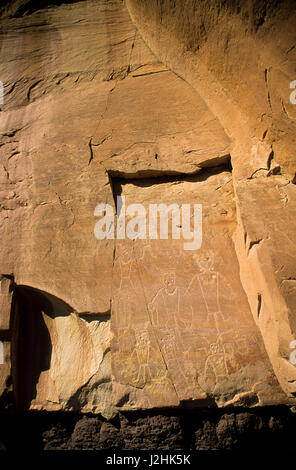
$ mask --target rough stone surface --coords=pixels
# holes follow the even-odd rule
[[[116,451],[120,450],[131,451],[143,450],[156,451],[207,451],[211,450],[224,451],[234,450],[239,451],[269,453],[283,451],[294,451],[295,415],[286,409],[265,407],[252,410],[240,409],[230,411],[220,410],[184,410],[180,414],[176,409],[172,412],[158,411],[147,413],[133,412],[123,415],[109,423],[97,418],[60,412],[56,413],[33,412],[25,414],[1,414],[0,429],[1,450],[38,451],[63,451],[67,450],[78,451]]]
[[[135,419],[131,416],[130,419],[123,417],[121,420],[121,430],[124,440],[125,448],[128,450],[144,449],[151,450],[155,449],[164,450],[168,450],[181,448],[183,444],[183,435],[179,417],[175,416],[169,416],[155,415],[157,416],[152,416]]]
[[[174,180],[135,180],[116,184],[113,189],[124,197],[126,206],[136,201],[146,208],[146,220],[149,212],[148,204],[160,201],[168,205],[172,202],[179,204],[202,204],[203,228],[203,242],[200,250],[184,250],[185,239],[169,240],[117,240],[114,266],[111,328],[114,334],[111,345],[114,382],[113,389],[115,404],[125,409],[155,407],[173,405],[192,400],[211,400],[221,406],[229,404],[243,405],[270,404],[284,399],[272,372],[239,278],[239,267],[231,236],[236,226],[236,217],[231,172],[221,166],[198,176]]]
[[[295,405],[296,367],[290,362],[291,342],[296,339],[295,252],[295,129],[296,107],[290,101],[290,82],[296,79],[295,5],[290,2],[211,2],[138,0],[32,1],[16,0],[0,6],[2,45],[0,60],[5,102],[1,105],[0,144],[0,338],[4,352],[0,372],[1,405],[9,409],[83,412],[102,415],[53,423],[44,433],[44,448],[84,449],[123,448],[178,448],[187,432],[196,448],[233,448],[250,429],[279,432],[283,421],[271,418],[268,424],[257,415],[231,412],[201,419],[196,429],[186,427],[178,415],[120,416],[120,412],[167,407],[206,406],[255,408],[265,405]],[[97,240],[94,233],[97,203],[105,203],[120,214],[117,196],[125,197],[126,206],[140,202],[147,211],[141,218],[148,223],[148,204],[202,204],[202,248],[184,251],[188,239],[172,239],[172,228],[184,228],[184,220],[170,219],[169,240]]]
[[[289,360],[291,343],[295,337],[295,243],[294,209],[296,196],[295,179],[295,129],[296,107],[290,99],[292,83],[296,75],[295,2],[288,0],[282,2],[256,1],[244,2],[240,0],[222,3],[217,0],[195,2],[191,0],[180,3],[169,0],[163,2],[139,0],[126,0],[128,9],[143,38],[163,63],[180,76],[198,92],[221,123],[232,142],[231,159],[233,170],[233,181],[237,210],[237,230],[234,240],[241,271],[241,279],[256,323],[262,334],[263,340],[275,373],[284,391],[290,396],[295,394],[296,370]]]
[[[10,330],[10,319],[12,304],[12,280],[3,276],[0,279],[0,297],[1,301],[0,308],[0,330]]]

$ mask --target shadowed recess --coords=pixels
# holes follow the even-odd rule
[[[50,365],[52,349],[52,344],[50,336],[45,320],[46,316],[53,318],[57,316],[68,316],[73,310],[69,305],[56,297],[37,289],[26,286],[15,286],[15,294],[13,316],[12,321],[13,325],[12,344],[12,373],[17,404],[19,409],[28,409],[32,400],[36,397],[36,388],[41,372],[49,369]]]
[[[39,10],[47,8],[53,6],[58,6],[64,4],[68,4],[80,2],[82,0],[28,0],[24,1],[20,0],[11,1],[9,0],[5,0],[0,7],[0,14],[6,14],[11,17],[20,17],[25,15],[29,15]]]

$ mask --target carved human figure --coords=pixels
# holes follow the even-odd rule
[[[206,391],[215,394],[216,389],[223,380],[227,379],[228,375],[227,365],[224,351],[223,346],[220,340],[210,345],[210,349],[205,365],[203,374],[198,378],[198,384]]]
[[[185,302],[186,292],[185,288],[177,286],[176,281],[176,273],[172,270],[163,274],[162,283],[163,281],[163,286],[158,291],[148,306],[148,308],[151,314],[152,324],[158,328],[167,328],[186,327],[184,326],[190,327],[192,323],[193,308],[189,301]]]
[[[137,382],[138,386],[145,386],[146,382],[151,382],[153,378],[153,375],[150,369],[150,364],[153,359],[153,349],[151,345],[151,342],[148,331],[144,330],[140,331],[135,331],[136,343],[135,348],[133,354],[134,359],[137,361],[138,367],[138,373]]]
[[[194,383],[195,367],[193,362],[190,358],[186,356],[189,345],[194,348],[197,340],[197,332],[192,332],[192,323],[194,311],[194,306],[190,294],[186,288],[177,285],[176,275],[174,269],[164,273],[162,277],[162,286],[158,291],[148,306],[151,317],[152,325],[154,326],[161,350],[176,389],[182,391],[184,397],[189,398],[196,392]],[[184,369],[184,361],[187,361],[188,368]]]
[[[135,327],[139,323],[143,323],[148,320],[143,317],[143,311],[140,307],[139,299],[142,294],[139,279],[137,262],[134,254],[132,242],[124,240],[119,242],[118,243],[116,249],[116,260],[114,268],[115,277],[114,282],[114,288],[112,308],[112,322],[115,328],[124,328]]]
[[[210,322],[214,322],[216,330],[218,335],[226,330],[233,329],[233,323],[227,316],[228,312],[224,312],[221,306],[220,298],[222,289],[232,289],[228,283],[222,282],[221,274],[214,267],[214,254],[212,250],[209,250],[208,252],[202,255],[198,261],[200,272],[198,276],[198,280],[203,298],[207,309],[208,319]],[[229,290],[228,295],[230,296],[232,290]]]

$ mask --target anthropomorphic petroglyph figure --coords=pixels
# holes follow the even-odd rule
[[[155,327],[160,328],[191,327],[193,312],[193,307],[190,303],[189,299],[186,299],[186,289],[177,285],[176,282],[176,273],[172,270],[163,274],[162,281],[163,285],[156,294],[148,306],[150,313],[151,313],[152,323]]]
[[[178,285],[176,275],[173,269],[164,273],[162,277],[162,286],[158,291],[151,302],[148,306],[153,326],[154,326],[161,350],[176,389],[185,390],[189,398],[194,391],[194,377],[196,373],[196,367],[194,363],[195,357],[185,357],[190,347],[194,349],[203,347],[203,340],[198,337],[198,333],[192,330],[192,324],[194,312],[194,307],[192,299],[187,289]],[[184,371],[184,360],[188,367]]]
[[[151,347],[149,335],[148,331],[143,330],[143,331],[135,331],[136,341],[136,347],[135,352],[139,367],[138,372],[138,377],[137,379],[138,383],[145,384],[152,379],[152,375],[150,369],[150,363]]]
[[[214,254],[211,250],[202,255],[198,261],[200,272],[198,276],[198,280],[204,301],[206,305],[209,322],[214,322],[218,335],[223,331],[233,329],[233,323],[229,317],[229,312],[223,311],[223,307],[221,305],[221,298],[222,290],[226,289],[229,290],[228,294],[229,298],[232,292],[230,284],[222,281],[223,275],[221,278],[221,273],[214,269]]]
[[[134,364],[136,365],[138,372],[136,382],[135,381],[137,387],[144,387],[148,383],[159,381],[161,379],[166,375],[167,371],[161,355],[156,346],[157,343],[155,338],[152,333],[144,329],[145,330],[135,330],[135,337],[136,341],[134,349],[131,356]]]
[[[146,320],[142,317],[143,309],[139,308],[141,295],[143,295],[140,284],[137,262],[135,256],[132,242],[124,240],[118,243],[116,250],[116,262],[114,268],[114,287],[112,311],[112,322],[115,327],[120,328],[126,328],[135,327],[138,323],[142,323]]]
[[[210,349],[205,365],[203,374],[198,378],[198,382],[202,389],[209,393],[214,394],[217,388],[223,381],[227,380],[229,373],[227,368],[227,364],[225,354],[222,343],[218,339],[218,341],[210,345]]]
[[[158,334],[159,344],[172,381],[177,392],[180,392],[185,399],[189,399],[196,390],[193,378],[192,367],[186,368],[184,366],[184,353],[180,348],[181,344],[175,329],[170,329],[172,330],[163,331]]]

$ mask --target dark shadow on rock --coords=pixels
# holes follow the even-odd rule
[[[228,160],[217,166],[202,168],[198,173],[192,174],[184,174],[176,172],[174,175],[173,172],[169,174],[164,171],[155,171],[153,175],[150,170],[146,172],[144,171],[140,174],[136,176],[111,172],[109,172],[109,178],[112,184],[112,188],[114,197],[118,195],[120,196],[122,192],[122,187],[127,184],[132,184],[136,186],[145,188],[160,184],[186,182],[196,183],[206,181],[209,177],[225,172],[232,172],[232,168],[230,159],[230,155]]]
[[[8,11],[10,17],[16,17],[16,18],[32,14],[36,11],[45,9],[46,8],[59,6],[63,4],[67,4],[76,3],[82,0],[25,0],[21,2],[18,0],[10,1],[12,0],[4,0],[3,2],[2,9],[6,8],[9,3],[9,13]]]
[[[12,317],[12,375],[17,408],[21,410],[25,410],[29,408],[31,402],[36,396],[37,391],[36,388],[41,372],[49,369],[50,367],[52,348],[52,341],[45,320],[47,316],[52,319],[58,316],[68,316],[73,310],[70,306],[58,298],[40,290],[26,286],[16,285],[14,291],[14,305]]]

